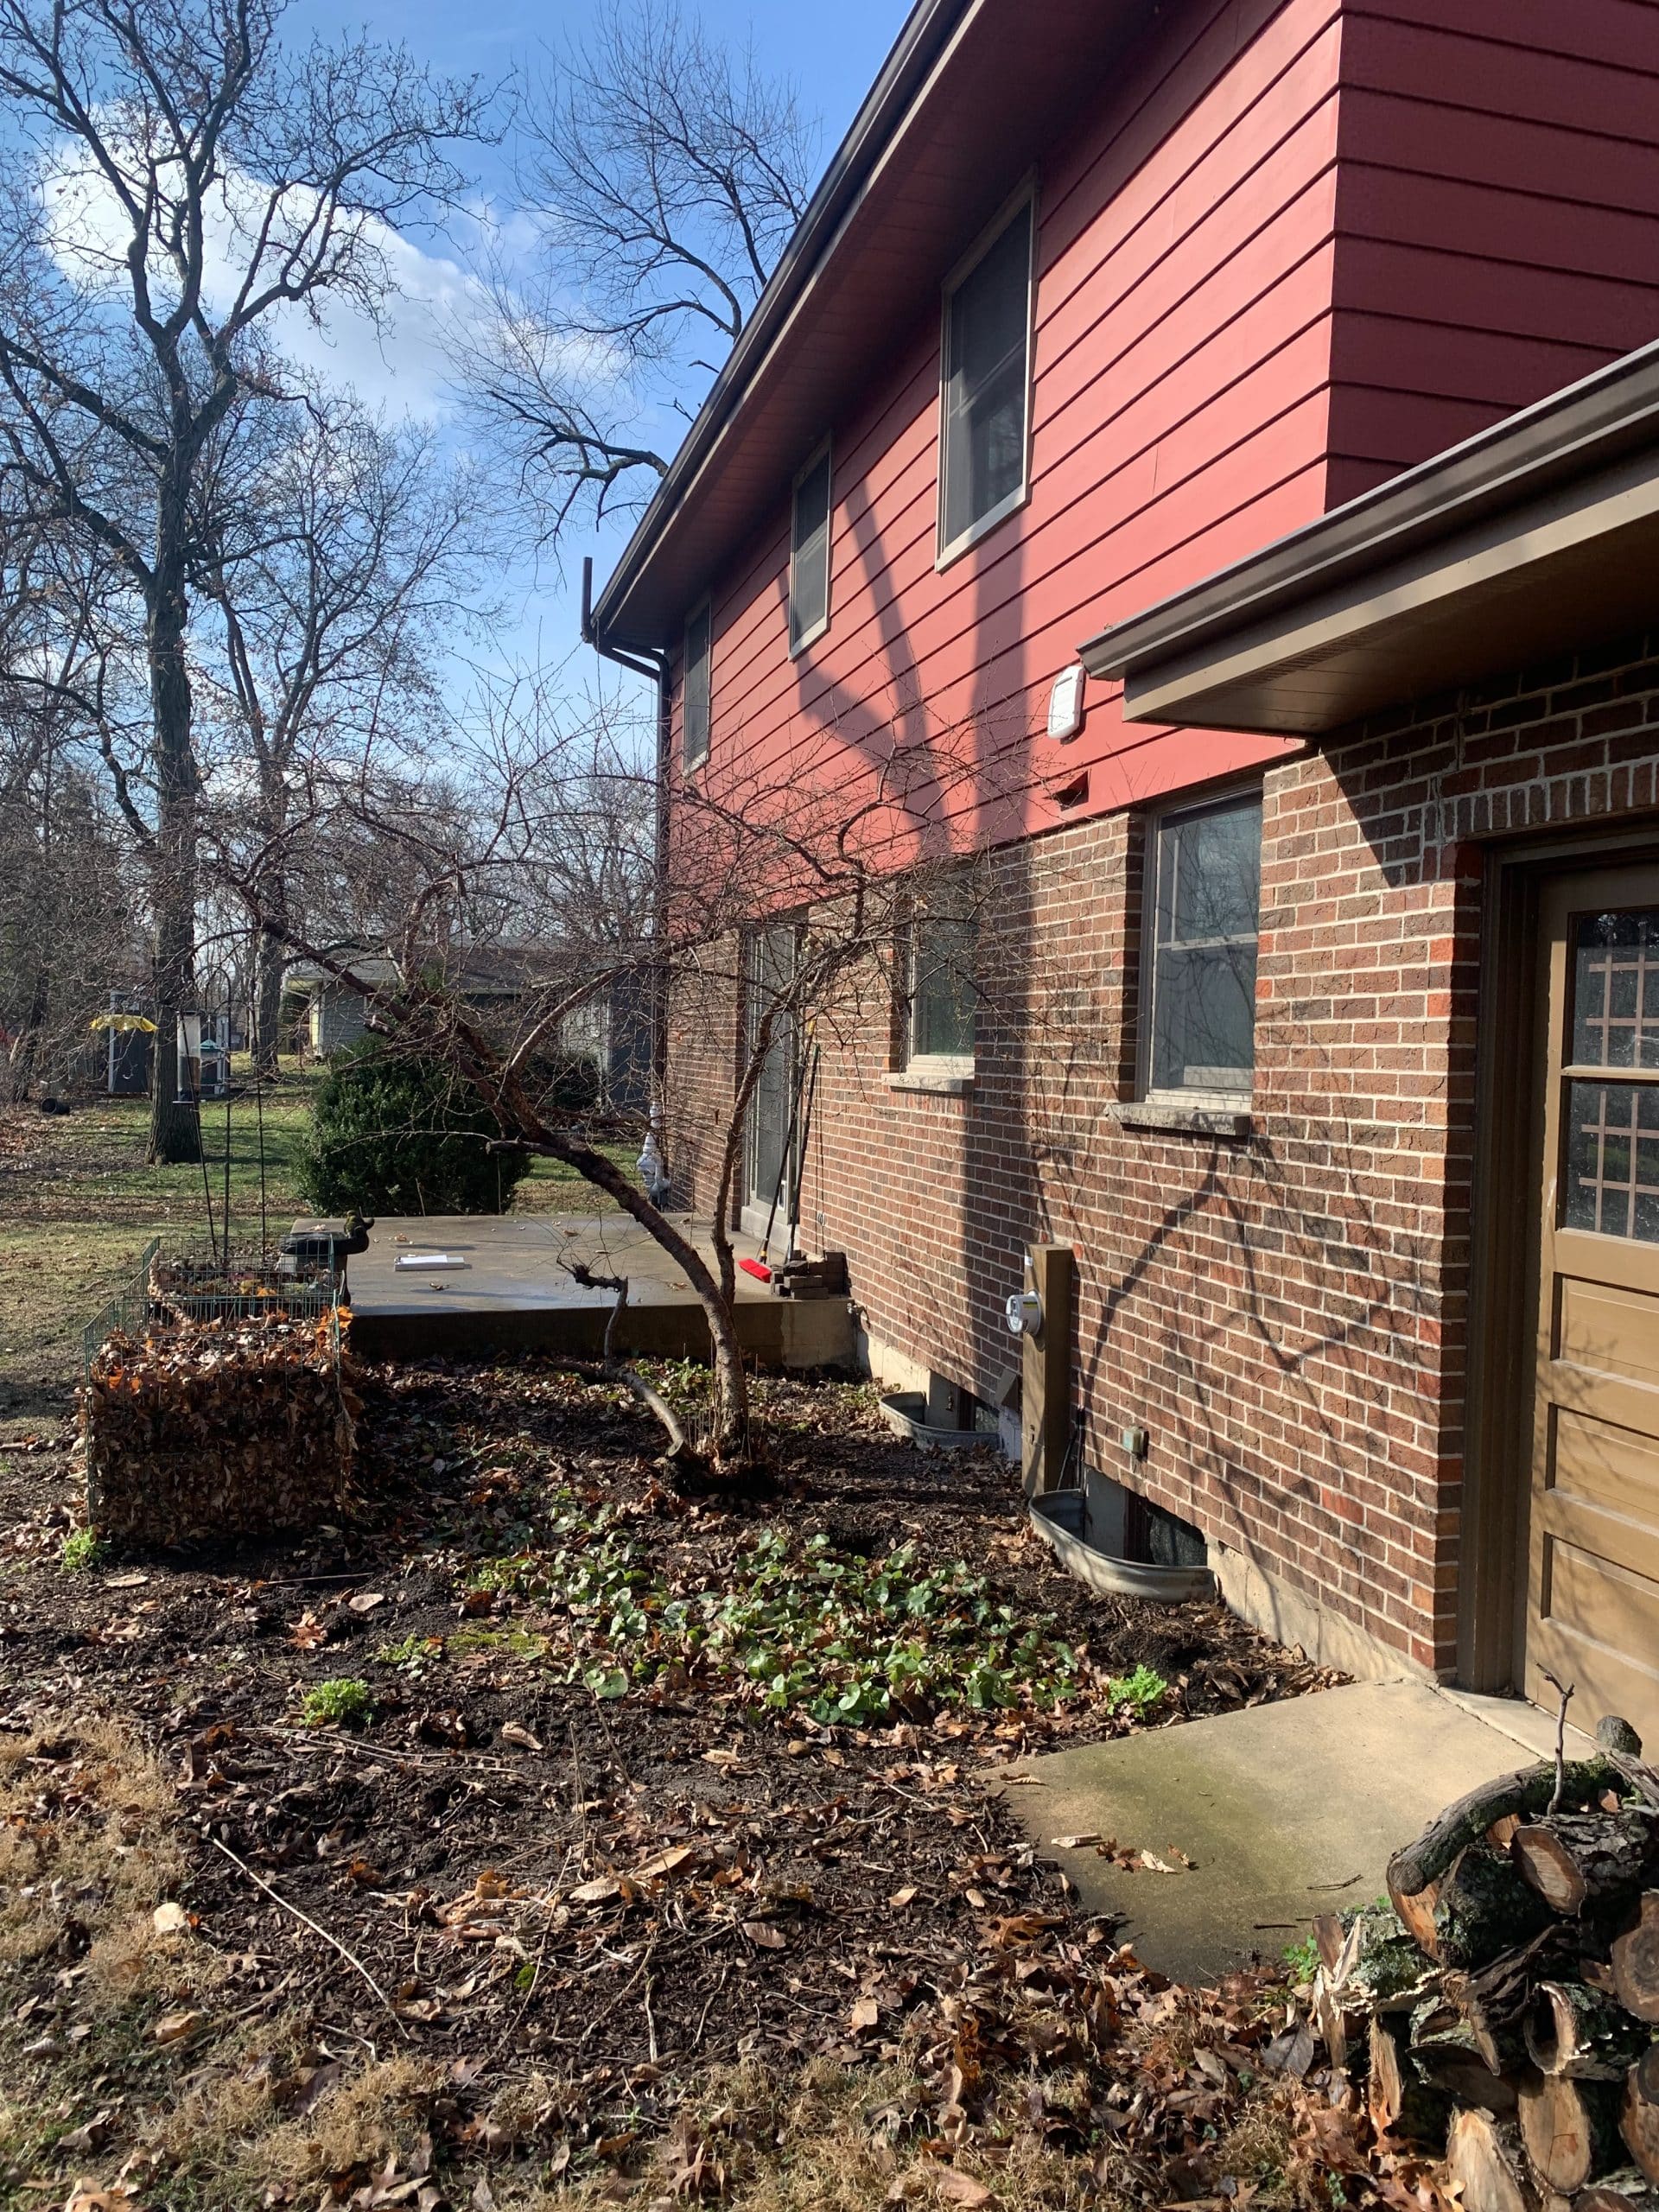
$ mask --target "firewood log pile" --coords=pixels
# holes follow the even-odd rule
[[[118,1333],[107,1338],[91,1363],[83,1402],[88,1522],[102,1537],[162,1546],[200,1537],[272,1533],[340,1516],[349,1503],[359,1402],[336,1347],[334,1318],[301,1319],[275,1311],[259,1316],[154,1326],[141,1338]]]
[[[1358,2082],[1378,2139],[1444,2154],[1448,2192],[1468,2212],[1659,2212],[1659,1770],[1642,1761],[1640,1741],[1624,1721],[1608,1718],[1597,1729],[1598,1752],[1582,1760],[1548,1761],[1502,1777],[1459,1800],[1389,1864],[1390,1904],[1319,1921],[1315,2008],[1332,2061]]]

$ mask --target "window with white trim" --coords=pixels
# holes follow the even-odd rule
[[[829,625],[832,477],[830,448],[827,442],[796,478],[792,496],[789,596],[790,653],[798,653],[825,631]]]
[[[1213,1095],[1247,1098],[1251,1088],[1262,813],[1259,791],[1166,815],[1152,824],[1149,963],[1144,1085],[1150,1097]]]
[[[942,562],[964,548],[1023,501],[1027,492],[1034,201],[1028,194],[965,270],[947,287],[944,315],[939,477],[938,557]]]
[[[710,744],[711,711],[710,669],[711,646],[711,607],[707,600],[687,620],[684,636],[683,688],[683,764],[688,772],[707,760]]]

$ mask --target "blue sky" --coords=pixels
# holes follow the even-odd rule
[[[707,29],[737,47],[752,41],[763,69],[795,79],[804,110],[821,122],[820,161],[828,161],[909,12],[909,0],[842,0],[824,10],[787,0],[683,0],[685,14],[699,14]],[[371,0],[344,13],[324,0],[298,0],[285,22],[285,35],[301,40],[314,29],[331,36],[346,22],[388,41],[401,41],[439,69],[498,80],[535,61],[540,50],[580,36],[594,16],[587,6],[527,0]],[[591,550],[601,577],[626,538],[625,526],[598,537],[576,531],[563,547],[563,582],[545,563],[520,563],[509,580],[499,644],[502,656],[562,659],[575,645],[581,556]],[[389,346],[367,348],[350,332],[335,340],[327,367],[391,407],[413,397],[417,409],[429,409],[442,381],[436,347],[424,347],[418,330],[405,327]],[[435,296],[462,274],[447,266],[451,249],[430,239],[418,241],[429,257],[410,264],[410,289]],[[476,156],[480,185],[503,213],[512,206],[512,181],[506,150],[484,149]],[[464,243],[454,257],[465,263]]]

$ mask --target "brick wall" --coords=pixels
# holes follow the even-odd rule
[[[1659,646],[1642,639],[1372,723],[1266,775],[1255,1096],[1249,1135],[1236,1141],[1121,1127],[1113,1107],[1134,1096],[1143,821],[1122,813],[1010,846],[988,855],[981,944],[986,1005],[973,1089],[963,1097],[927,1096],[889,1086],[891,1021],[879,990],[829,1027],[803,1216],[813,1243],[845,1249],[870,1334],[985,1395],[1010,1357],[1001,1312],[1030,1241],[1070,1242],[1077,1250],[1077,1365],[1090,1464],[1149,1496],[1387,1646],[1443,1673],[1454,1667],[1478,981],[1485,852],[1511,840],[1659,812]],[[734,999],[716,1036],[703,1012],[677,1027],[681,1109],[706,1125],[730,1093],[737,1024]],[[1126,1462],[1116,1438],[1132,1421],[1150,1432],[1148,1459]]]

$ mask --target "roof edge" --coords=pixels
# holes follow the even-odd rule
[[[1578,476],[1639,445],[1659,441],[1659,340],[1624,356],[1181,591],[1084,640],[1077,652],[1092,677],[1120,678],[1148,665],[1197,652],[1237,631],[1272,621],[1351,577],[1459,531],[1485,514],[1522,503],[1565,477]]]
[[[773,343],[835,246],[840,232],[859,202],[868,171],[896,133],[959,20],[976,4],[976,0],[918,0],[816,188],[802,219],[651,500],[591,608],[594,632],[622,644],[657,645],[657,639],[634,639],[612,625],[618,610]]]

